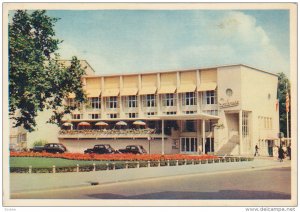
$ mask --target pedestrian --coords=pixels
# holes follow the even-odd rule
[[[257,156],[259,156],[258,149],[259,149],[257,145],[255,147],[255,152],[254,157]]]
[[[282,161],[283,163],[284,155],[284,151],[281,145],[280,146],[278,150],[278,157],[281,163]]]
[[[289,158],[290,161],[291,159],[291,144],[289,144],[288,148],[287,146],[287,151]]]

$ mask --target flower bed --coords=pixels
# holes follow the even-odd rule
[[[99,161],[157,161],[178,160],[183,162],[186,160],[211,160],[219,158],[217,156],[209,155],[189,155],[175,154],[171,155],[151,154],[138,155],[132,154],[90,154],[70,153],[56,154],[48,153],[42,152],[44,153],[24,152],[10,152],[10,157],[32,157],[55,158],[59,158],[73,160]]]

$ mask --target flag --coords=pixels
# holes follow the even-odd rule
[[[289,112],[290,101],[289,97],[289,93],[287,91],[286,96],[286,112]]]

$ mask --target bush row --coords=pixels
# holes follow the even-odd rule
[[[140,162],[132,161],[122,162],[102,164],[92,165],[73,166],[67,167],[44,168],[28,167],[11,167],[10,170],[11,173],[53,173],[55,170],[55,173],[76,172],[86,172],[106,170],[122,169],[129,168],[148,167],[148,166],[152,167],[165,166],[175,166],[205,164],[218,163],[235,162],[252,161],[254,158],[238,157],[228,157],[226,158],[219,158],[200,160],[164,160],[158,161],[138,161]]]

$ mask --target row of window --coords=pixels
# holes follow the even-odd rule
[[[101,119],[101,114],[99,113],[94,113],[92,114],[88,114],[88,118],[91,119]],[[139,114],[134,112],[132,113],[125,113],[126,118],[139,118]],[[106,118],[119,118],[119,114],[117,113],[107,113],[106,116]],[[216,110],[207,110],[202,112],[212,115],[218,115],[218,111]],[[72,119],[83,119],[83,114],[72,114]],[[143,114],[147,117],[156,116],[157,114],[157,112],[146,112]],[[164,113],[164,114],[169,115],[175,115],[178,113],[175,111],[169,111]],[[185,111],[185,114],[192,114],[197,113],[194,111]],[[194,124],[194,122],[192,126],[185,129],[195,129]],[[205,129],[210,129],[209,125],[208,127],[207,125]],[[192,132],[194,130],[187,130]],[[209,131],[211,130],[207,130]]]
[[[182,94],[182,105],[185,106],[190,106],[197,105],[197,93],[192,92],[189,92]],[[162,105],[163,106],[165,107],[176,106],[177,102],[177,95],[175,94],[163,94],[161,99]],[[142,96],[142,103],[143,107],[150,108],[156,107],[157,105],[156,95],[152,94],[148,95],[146,95]],[[203,97],[203,104],[215,104],[217,103],[217,99],[216,92],[214,91],[205,91]],[[127,96],[122,98],[124,98],[125,107],[128,108],[134,108],[138,107],[138,97],[136,96]],[[104,100],[106,100],[106,107],[107,109],[111,109],[118,108],[119,106],[118,101],[118,97],[108,97]],[[94,109],[100,109],[101,107],[101,99],[97,97],[93,97],[88,99],[89,103],[89,107],[93,108]],[[68,99],[68,105],[71,106],[75,106],[76,102],[72,99]]]
[[[260,129],[273,129],[273,121],[271,117],[269,117],[259,116],[258,118]]]

